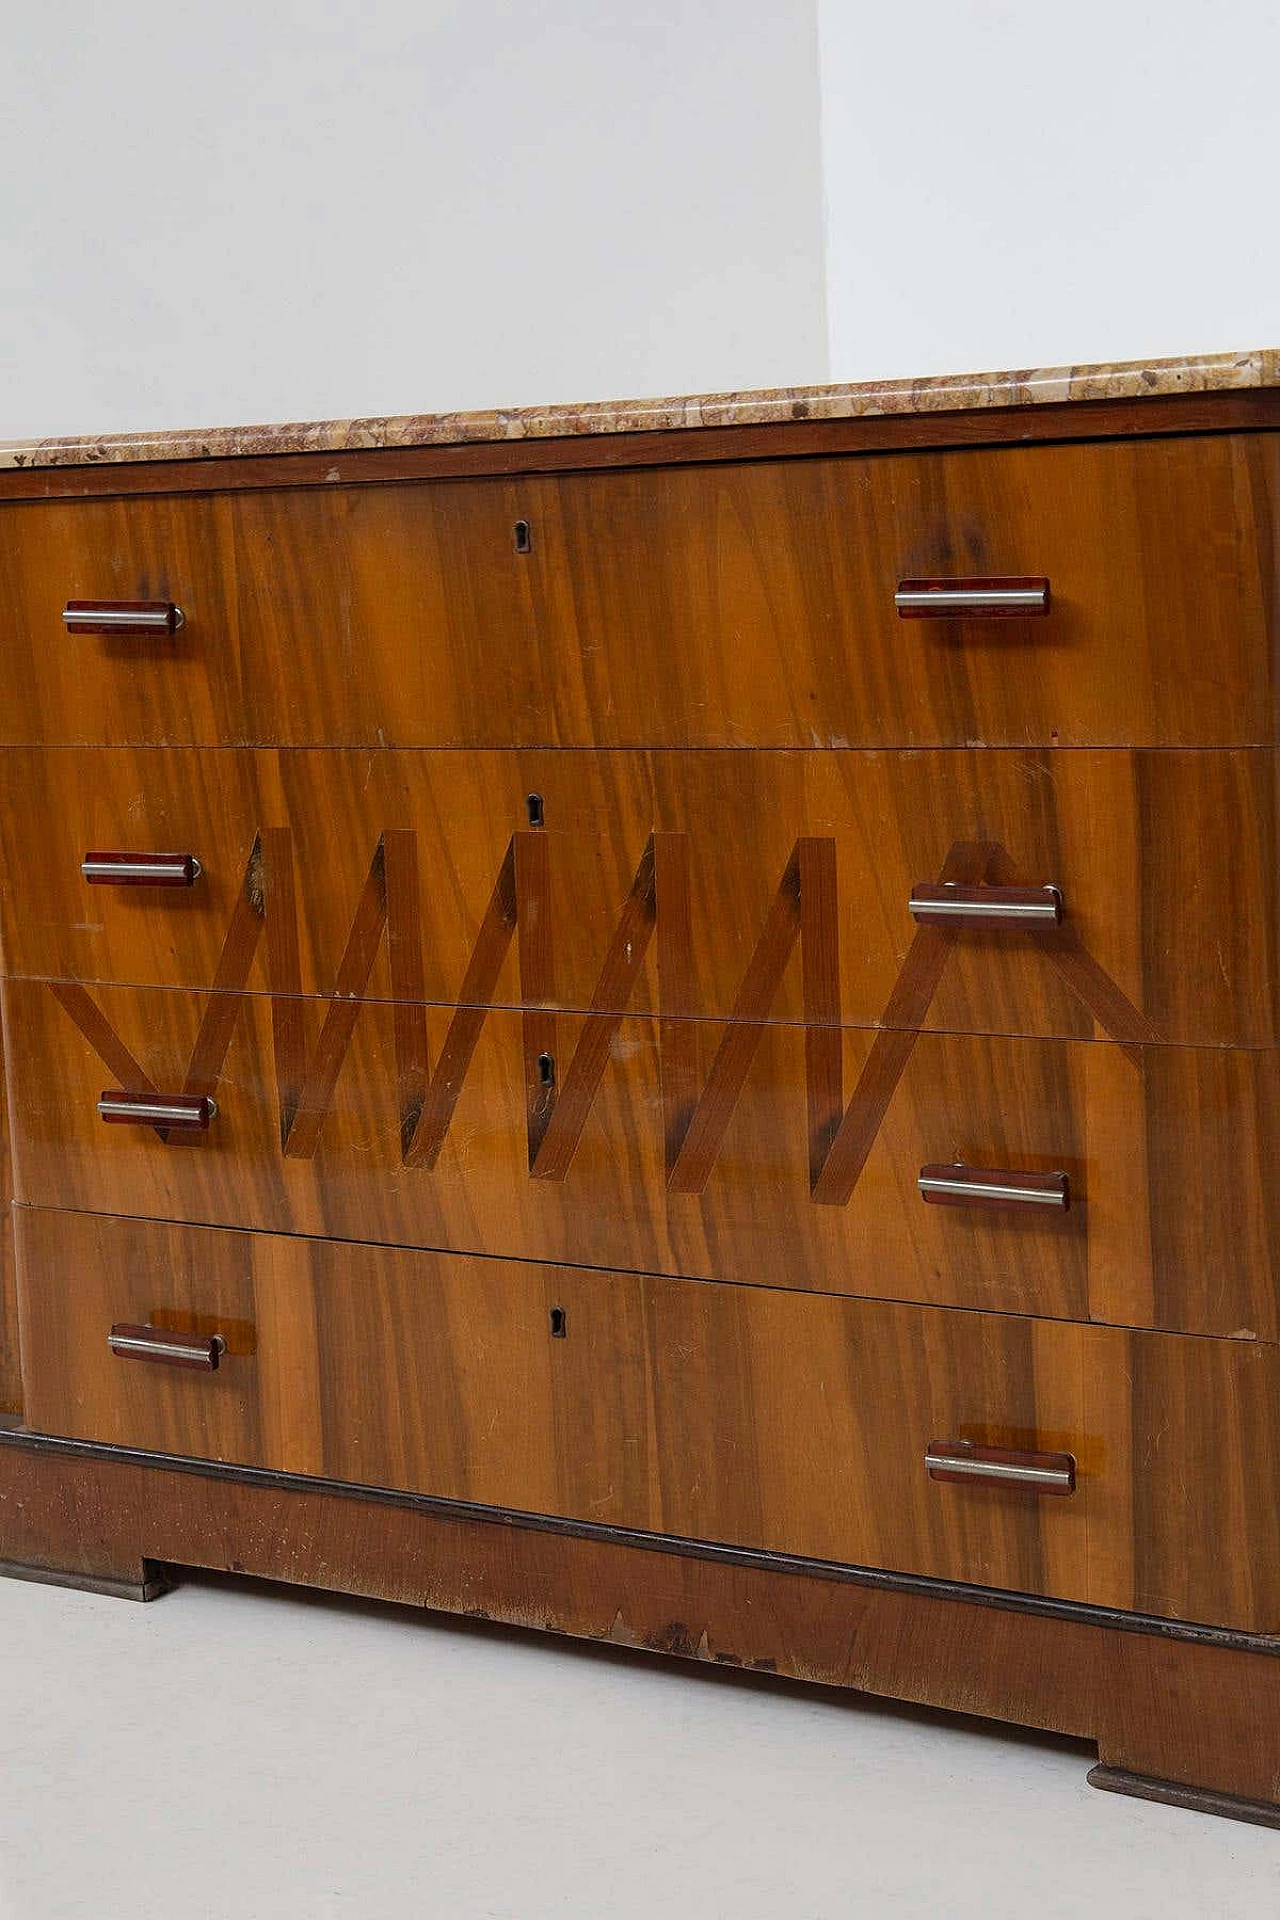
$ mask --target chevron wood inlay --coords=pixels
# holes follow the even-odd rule
[[[1274,1730],[1280,1434],[1280,655],[1277,651],[1280,355],[918,385],[880,396],[768,396],[614,409],[607,436],[570,408],[535,446],[522,416],[436,424],[435,444],[277,457],[146,459],[47,470],[50,448],[0,482],[0,1005],[14,1263],[0,1257],[0,1412],[0,1558],[148,1590],[148,1561],[237,1567],[821,1677],[1097,1738],[1104,1778],[1172,1799],[1236,1793],[1234,1811],[1280,1823]],[[351,442],[408,429],[353,422]]]
[[[829,844],[829,933],[815,933],[819,878],[806,876],[804,962],[781,972],[769,1017],[810,1023],[883,1021],[916,929],[906,907],[913,886],[935,879],[951,845],[1001,845],[1030,884],[1057,884],[1067,902],[1066,930],[1030,963],[1025,941],[971,932],[955,947],[922,1020],[927,1028],[1081,1038],[1106,1030],[1137,1044],[1149,1030],[1179,1044],[1280,1045],[1280,836],[1269,752],[1197,752],[549,754],[243,753],[191,754],[119,750],[54,754],[58,806],[43,806],[40,756],[0,749],[0,912],[8,972],[21,977],[332,995],[349,989],[359,911],[387,918],[362,991],[393,1001],[619,1012],[624,977],[629,1009],[730,1019],[780,880],[798,845]],[[79,869],[87,847],[142,849],[193,848],[204,867],[195,886],[172,891],[86,886]],[[659,922],[638,967],[623,974],[605,962],[651,835]],[[507,857],[519,857],[520,937],[491,950],[480,930]],[[257,925],[271,866],[271,945],[257,941],[247,974],[228,930],[234,916]],[[1215,849],[1189,885],[1186,850],[1204,840]],[[538,794],[547,825],[528,830],[527,794]],[[817,954],[832,982],[805,981]],[[529,1019],[531,1058],[549,1049]],[[1127,1001],[1147,1022],[1126,1034]],[[245,887],[257,839],[259,878]],[[381,841],[384,879],[369,871]],[[406,1059],[414,1016],[402,1015]],[[1090,1009],[1112,1006],[1101,1028]]]
[[[699,1191],[673,1184],[664,1036],[675,1025],[687,1036],[694,1113],[710,1078],[721,1030],[715,1022],[626,1014],[615,1022],[606,1065],[563,1178],[529,1177],[529,1102],[520,1011],[425,1008],[437,1153],[406,1156],[395,1007],[363,1001],[329,1109],[306,1158],[282,1149],[269,996],[222,996],[238,1009],[219,1087],[219,1113],[207,1133],[160,1140],[148,1128],[104,1127],[95,1112],[99,1091],[116,1076],[46,983],[7,982],[17,1191],[19,1201],[479,1252],[1227,1334],[1280,1338],[1280,1207],[1273,1174],[1280,1147],[1280,1076],[1275,1052],[1147,1045],[1140,1070],[1114,1041],[1067,1042],[902,1032],[897,1084],[887,1101],[877,1072],[878,1129],[846,1198],[815,1193],[810,1064],[803,1024],[758,1022],[754,1056]],[[92,1002],[151,1084],[167,1092],[193,1049],[211,997],[154,989],[96,988]],[[1073,1206],[1055,1218],[923,1205],[914,1180],[921,1165],[948,1163],[1068,1174]],[[867,1098],[869,1057],[886,1039],[872,1029],[825,1028],[841,1045],[846,1084]],[[570,1064],[597,1016],[556,1014],[562,1061]],[[327,1003],[300,1002],[313,1046]]]
[[[673,1191],[700,1193],[711,1173],[797,943],[805,950],[808,1125],[814,1198],[827,1205],[847,1202],[871,1150],[947,961],[966,931],[937,925],[918,928],[848,1108],[843,1105],[835,931],[835,847],[831,841],[798,841],[783,873],[706,1078],[694,1101],[666,1099],[668,1182]],[[218,971],[223,989],[208,996],[197,1042],[181,1079],[183,1093],[215,1096],[258,932],[266,931],[275,1072],[283,1152],[297,1160],[314,1157],[362,1006],[376,952],[387,931],[390,899],[385,836],[377,845],[314,1048],[308,1049],[299,980],[294,863],[287,829],[256,837]],[[553,1074],[557,1043],[552,922],[546,895],[546,839],[538,832],[512,836],[470,971],[487,972],[485,947],[518,938],[525,1005],[523,1024],[529,1168],[535,1179],[563,1180],[569,1172],[655,924],[662,916],[654,836],[649,836],[561,1085]],[[486,1007],[455,1009],[446,1048],[449,1059],[424,1144],[416,1143],[436,1076],[422,1083],[428,1059],[420,1004],[414,1019],[397,999],[394,1024],[400,1135],[405,1163],[430,1167],[439,1152]],[[1034,927],[1017,935],[1048,955],[1099,1024],[1140,1069],[1143,1046],[1160,1038],[1067,929]],[[49,989],[120,1084],[130,1091],[156,1091],[84,987],[54,982]],[[1025,885],[1005,848],[964,843],[949,850],[938,875],[939,883]],[[677,885],[676,930],[667,932],[668,964],[677,979],[689,977],[691,956],[677,951],[687,925],[682,909],[687,848],[679,836],[664,836],[663,876]],[[397,899],[395,969],[414,978],[416,896],[411,889]],[[395,835],[397,877],[411,862],[407,834]],[[676,1022],[663,1010],[658,1033],[666,1040]],[[554,1064],[551,1079],[543,1080],[536,1063],[545,1056]],[[682,1053],[674,1069],[684,1085],[688,1063]],[[510,871],[513,911],[503,911]],[[816,1143],[831,1141],[820,1162]]]

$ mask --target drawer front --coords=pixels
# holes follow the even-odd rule
[[[1250,745],[1275,742],[1272,541],[1280,456],[1273,435],[1236,435],[362,487],[248,492],[226,496],[12,504],[0,522],[0,587],[10,664],[0,725],[9,741],[486,746],[574,745],[745,746],[1116,744]],[[903,619],[895,599],[902,582],[1008,581],[1048,580],[1047,613]],[[66,633],[61,614],[67,601],[177,604],[186,620],[176,635]]]
[[[1280,1216],[1273,1170],[1280,1156],[1280,1056],[1276,1052],[1118,1045],[707,1022],[279,1000],[264,996],[7,982],[18,1198],[28,1203],[487,1253],[1224,1334],[1277,1338]],[[957,1164],[1017,1181],[1065,1173],[1069,1207],[1017,1195],[1008,1204],[930,1204],[918,1186],[922,1170]],[[187,1100],[186,1125],[105,1124],[96,1109],[102,1091]]]
[[[1270,1631],[1280,1625],[1280,1526],[1276,1511],[1280,1358],[1272,1348],[749,1289],[22,1210],[21,1238],[28,1424],[42,1431],[414,1491],[435,1496]],[[1076,1490],[1062,1498],[986,1481],[936,1482],[925,1469],[926,1449],[937,1443],[1073,1457]],[[192,1345],[217,1334],[225,1345],[218,1370],[206,1373],[110,1354],[110,1327],[140,1321]]]
[[[0,752],[0,844],[7,970],[28,977],[320,994],[519,1005],[850,1024],[911,1023],[940,1030],[1256,1046],[1280,1043],[1275,754],[1271,751],[588,753],[224,752],[12,749]],[[1063,924],[916,926],[911,894],[949,876],[1060,889]],[[136,862],[173,855],[172,886]]]

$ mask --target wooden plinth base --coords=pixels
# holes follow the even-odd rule
[[[146,1598],[167,1566],[215,1569],[335,1590],[788,1676],[1091,1739],[1100,1753],[1094,1784],[1246,1818],[1280,1822],[1280,1641],[917,1579],[684,1542],[33,1436],[11,1429],[0,1439],[0,1568]]]

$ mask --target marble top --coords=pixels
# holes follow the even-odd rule
[[[207,429],[185,429],[0,443],[0,468],[27,468],[453,445],[812,420],[825,420],[1280,387],[1280,348],[1179,358],[669,398],[533,406],[481,411]]]

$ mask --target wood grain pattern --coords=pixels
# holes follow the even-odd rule
[[[816,1567],[673,1549],[675,1543],[641,1542],[512,1524],[508,1516],[393,1503],[269,1481],[247,1484],[224,1471],[195,1474],[114,1457],[68,1456],[39,1442],[11,1435],[0,1440],[0,1553],[52,1576],[125,1579],[136,1589],[156,1563],[202,1567],[314,1585],[736,1668],[879,1694],[1094,1739],[1104,1764],[1259,1800],[1280,1800],[1274,1729],[1280,1712],[1280,1665],[1273,1648],[1198,1643],[1130,1629],[1113,1614],[1050,1617],[971,1590],[967,1596]]]
[[[1275,744],[1272,535],[1280,457],[1273,435],[1247,435],[733,464],[348,488],[25,504],[4,509],[0,593],[14,654],[0,736],[9,741],[255,744],[798,746],[970,744]],[[892,602],[900,578],[1033,573],[1051,579],[1054,611],[1044,620],[901,623]],[[69,639],[60,629],[63,603],[110,594],[175,600],[188,615],[184,633],[164,642]],[[510,532],[517,519],[533,528],[533,552],[516,554]]]
[[[1091,1734],[1107,1767],[1277,1801],[1278,1637],[1246,1648],[1191,1643],[922,1590],[938,1580],[1280,1637],[1280,1201],[1276,562],[1280,397],[1268,394],[1025,411],[1025,418],[825,422],[563,442],[0,477],[0,895],[20,1246],[17,1287],[0,1216],[0,1405],[48,1432],[197,1457],[189,1473],[0,1441],[0,1558],[145,1588],[149,1559],[232,1566],[855,1684]],[[912,924],[913,885],[1061,886],[1065,924],[1029,935]],[[900,621],[892,595],[902,579],[1046,577],[1044,617]],[[925,1205],[918,1169],[952,1162],[1070,1180],[1065,1214]],[[928,1479],[930,1441],[1076,1460],[1078,1489],[1060,1498]],[[103,1126],[94,1109],[104,1086],[219,1101],[207,1135]],[[177,602],[187,624],[163,639],[65,634],[61,608],[76,598]],[[168,895],[85,885],[87,850],[194,853],[200,880]],[[226,1346],[208,1375],[115,1360],[106,1333],[121,1323]],[[240,1485],[215,1460],[328,1481]]]
[[[906,905],[913,885],[942,878],[954,846],[987,846],[980,874],[1059,884],[1067,902],[1064,934],[959,931],[939,944],[935,983],[909,1022],[946,1030],[1261,1046],[1280,1044],[1275,757],[1269,750],[871,753],[488,753],[0,749],[0,908],[9,973],[37,978],[331,994],[699,1016],[899,1025],[893,1003],[917,930]],[[89,846],[143,852],[179,847],[195,853],[205,869],[193,887],[170,891],[86,885],[79,866]],[[746,986],[793,860],[811,863],[794,899],[796,935],[766,968],[768,992]],[[488,920],[496,886],[510,902],[511,927]],[[526,828],[528,794],[541,795],[546,828]]]
[[[734,1105],[713,1071],[721,1028],[710,1022],[609,1021],[608,1049],[594,1038],[594,1018],[550,1013],[559,1087],[530,1086],[520,1013],[426,1009],[432,1092],[418,1113],[402,1104],[406,1073],[393,1006],[349,1001],[350,1046],[338,1072],[325,1039],[336,1002],[291,1002],[307,1055],[276,1054],[266,997],[6,983],[14,1087],[18,1197],[30,1203],[697,1276],[1277,1340],[1280,1219],[1273,1174],[1280,1148],[1280,1055],[1156,1046],[1131,1054],[1113,1045],[922,1034],[886,1085],[878,1035],[851,1030],[843,1036],[844,1115],[810,1107],[815,1084],[800,1025],[751,1026],[752,1058]],[[951,1161],[1069,1175],[1072,1209],[1047,1218],[925,1205],[915,1184],[921,1165]],[[122,1086],[132,1073],[163,1091],[216,1094],[220,1111],[207,1133],[160,1138],[151,1130],[103,1126],[95,1110],[108,1054]],[[814,1139],[860,1138],[863,1158],[847,1197],[813,1179]],[[578,1107],[566,1165],[555,1097],[572,1087],[577,1059],[607,1058],[585,1118]],[[697,1093],[674,1121],[661,1076],[664,1028],[680,1023],[688,1043],[677,1064]],[[715,1143],[702,1186],[680,1176],[683,1142]],[[870,1102],[881,1125],[868,1145],[862,1120]],[[212,1022],[220,1034],[217,1062],[207,1044]]]
[[[28,1424],[36,1430],[245,1464],[840,1562],[865,1564],[1264,1632],[1280,1627],[1280,1524],[1273,1496],[1280,1437],[1268,1415],[1280,1384],[1280,1350],[1255,1344],[1182,1338],[751,1289],[47,1213],[19,1209]],[[926,1447],[938,1437],[1021,1451],[1072,1453],[1077,1461],[1077,1493],[1051,1502],[1017,1490],[935,1483],[925,1469]],[[123,1364],[107,1352],[107,1328],[121,1318],[203,1335],[225,1329],[227,1350],[215,1375]],[[298,1371],[313,1379],[311,1431],[280,1434],[264,1413]],[[550,1337],[550,1307],[566,1310],[568,1337]],[[290,1329],[284,1351],[274,1331],[282,1310]]]
[[[4,1045],[0,1044],[0,1413],[20,1416],[22,1408],[21,1370],[12,1207],[12,1161],[7,1090],[7,1076]]]

